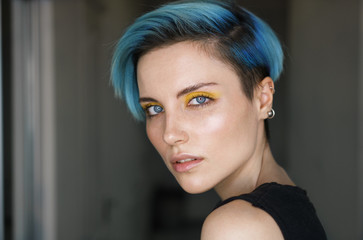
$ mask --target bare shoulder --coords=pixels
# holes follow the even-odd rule
[[[272,217],[267,213],[261,209],[254,207],[249,203],[243,200],[235,200],[218,208],[211,213],[206,219],[203,225],[201,237],[202,240],[234,240],[257,239],[282,240],[284,239],[279,227]]]

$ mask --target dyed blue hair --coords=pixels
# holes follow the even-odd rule
[[[116,93],[119,97],[124,98],[128,107],[135,118],[141,120],[145,118],[144,112],[139,103],[139,92],[137,82],[136,69],[138,60],[142,55],[155,48],[183,41],[191,41],[199,43],[204,46],[206,50],[231,66],[241,78],[243,89],[247,97],[252,99],[254,89],[264,77],[269,76],[275,81],[278,79],[283,68],[283,52],[279,40],[269,26],[259,18],[246,10],[231,3],[209,0],[207,1],[179,1],[165,5],[138,18],[126,31],[116,46],[112,62],[111,79]]]

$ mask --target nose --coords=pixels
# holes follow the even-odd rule
[[[186,131],[184,130],[183,121],[181,118],[176,116],[172,117],[169,115],[168,117],[167,115],[165,122],[163,138],[164,142],[168,144],[169,145],[178,145],[186,142],[190,139]]]

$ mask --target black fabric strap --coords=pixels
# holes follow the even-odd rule
[[[243,194],[239,196],[232,197],[220,202],[216,205],[215,209],[232,201],[237,200],[244,200],[251,203],[254,206],[263,210],[273,217],[280,228],[285,240],[326,240],[326,234],[317,216],[314,208],[307,195],[305,190],[295,186],[283,185],[276,183],[266,183],[261,185],[252,192],[247,194]]]

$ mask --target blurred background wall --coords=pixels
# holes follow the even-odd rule
[[[5,149],[8,157],[5,161],[6,180],[5,201],[7,239],[68,240],[161,239],[198,239],[204,218],[212,209],[219,199],[213,191],[198,195],[188,195],[181,190],[148,141],[144,132],[144,125],[133,120],[122,102],[115,98],[109,80],[110,61],[114,45],[125,29],[137,16],[165,1],[117,0],[19,0],[5,2],[5,9],[11,36],[7,47],[12,50],[7,59],[11,62],[9,78],[4,79],[7,88],[3,90],[9,113],[5,117],[6,138],[11,142]],[[278,162],[285,167],[295,182],[307,191],[313,202],[331,240],[348,239],[363,239],[363,180],[361,176],[363,171],[363,67],[363,0],[274,0],[240,0],[239,3],[268,22],[278,34],[284,46],[286,55],[286,70],[276,87],[277,91],[274,106],[278,116],[271,122],[273,152]]]

